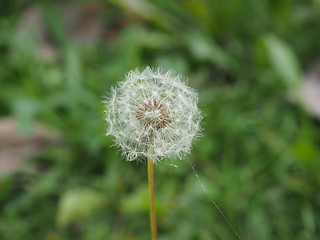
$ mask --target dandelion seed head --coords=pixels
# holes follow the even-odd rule
[[[121,150],[128,161],[138,160],[148,157],[154,162],[158,162],[164,158],[181,158],[186,154],[190,153],[193,140],[200,136],[202,115],[197,106],[198,100],[198,95],[196,91],[186,85],[186,81],[181,75],[177,75],[170,71],[166,72],[160,69],[153,69],[148,67],[142,71],[137,70],[128,72],[124,81],[119,82],[117,86],[111,89],[111,93],[109,98],[105,103],[105,116],[108,126],[107,131],[107,135],[114,135],[115,143]]]

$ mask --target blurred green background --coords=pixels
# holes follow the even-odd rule
[[[186,161],[164,161],[155,167],[155,182],[159,240],[180,239],[187,240],[237,239],[202,189],[188,161],[193,162],[207,191],[221,208],[242,239],[258,240],[277,239],[320,239],[320,126],[315,117],[306,112],[299,102],[302,75],[320,58],[320,0],[143,0],[83,1],[13,0],[0,2],[0,173],[0,240],[67,240],[72,239],[95,240],[123,240],[150,239],[148,207],[147,171],[145,163],[126,162],[112,145],[112,137],[106,137],[102,102],[112,85],[116,84],[131,69],[155,66],[174,69],[188,78],[190,86],[199,90],[199,105],[205,114],[203,135]]]

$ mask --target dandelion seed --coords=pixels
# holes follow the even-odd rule
[[[148,67],[141,72],[137,70],[129,72],[126,76],[125,81],[120,82],[116,87],[112,89],[110,98],[105,102],[106,110],[106,120],[108,124],[107,135],[113,135],[115,138],[115,142],[120,148],[128,161],[150,158],[154,163],[166,158],[180,158],[186,154],[190,153],[193,139],[200,135],[200,122],[203,116],[197,106],[198,100],[198,96],[196,91],[186,85],[186,80],[179,75],[175,75],[172,71],[165,72],[160,69],[152,69]]]

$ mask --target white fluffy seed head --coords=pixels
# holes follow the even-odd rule
[[[126,75],[125,81],[120,82],[116,87],[112,88],[110,97],[105,103],[105,116],[108,124],[107,135],[114,135],[116,146],[119,146],[128,161],[143,159],[149,157],[155,163],[164,158],[180,158],[184,155],[190,153],[193,139],[200,136],[200,122],[203,116],[197,106],[198,100],[198,95],[196,91],[186,85],[186,80],[170,71],[166,72],[160,69],[152,69],[149,67],[140,72],[139,70],[131,71]]]

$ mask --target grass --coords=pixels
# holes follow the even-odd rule
[[[201,110],[206,113],[203,138],[196,144],[190,157],[206,188],[243,239],[308,239],[319,239],[320,203],[319,123],[297,105],[288,100],[288,93],[298,89],[301,76],[318,58],[320,30],[317,25],[320,19],[319,4],[315,1],[291,1],[283,0],[275,2],[246,0],[236,1],[151,1],[136,1],[138,8],[134,9],[124,1],[101,2],[100,20],[105,26],[104,37],[90,44],[75,43],[68,33],[59,12],[59,8],[48,1],[38,3],[44,11],[44,22],[51,42],[55,47],[58,58],[48,59],[39,54],[40,44],[32,33],[18,38],[16,28],[23,11],[37,1],[12,1],[0,5],[0,116],[15,116],[21,134],[32,134],[34,128],[39,122],[59,136],[59,142],[49,144],[40,152],[25,163],[35,171],[22,170],[12,175],[2,175],[0,179],[0,239],[10,240],[27,239],[149,239],[148,196],[146,165],[125,162],[111,145],[112,139],[104,136],[105,129],[101,103],[108,90],[129,70],[140,66],[159,65],[165,68],[173,68],[189,78],[189,85],[199,90]],[[157,165],[155,169],[155,193],[159,240],[174,239],[235,239],[232,232],[200,187],[188,161],[173,162],[177,168],[168,161]]]

